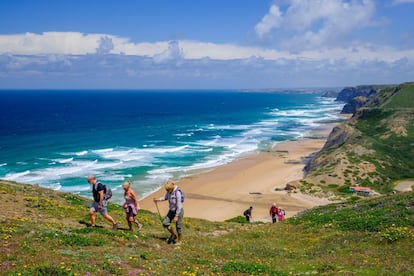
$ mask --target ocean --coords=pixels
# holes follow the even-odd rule
[[[343,120],[339,114],[344,104],[318,94],[302,92],[281,92],[198,90],[152,90],[148,91],[112,90],[2,90],[0,94],[0,179],[33,184],[90,197],[90,187],[86,180],[86,175],[95,174],[100,181],[112,187],[115,202],[122,202],[122,182],[127,179],[132,181],[133,188],[141,198],[158,189],[168,179],[178,179],[228,163],[247,154],[269,149],[279,142],[298,139],[307,136],[311,130],[322,124]]]

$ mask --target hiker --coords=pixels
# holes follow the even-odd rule
[[[184,212],[183,205],[183,195],[181,191],[177,185],[175,185],[173,181],[167,180],[164,185],[166,192],[165,196],[157,199],[155,197],[153,200],[155,204],[160,201],[168,200],[169,204],[169,210],[166,216],[163,221],[163,226],[169,231],[171,235],[167,241],[169,243],[176,243],[177,245],[181,244],[182,236],[182,221]],[[173,221],[176,225],[176,230],[177,234],[176,235],[171,224]]]
[[[272,223],[274,223],[278,222],[278,215],[279,211],[277,207],[276,203],[273,203],[269,211],[270,217],[271,215]]]
[[[253,207],[251,206],[246,210],[245,210],[243,214],[245,217],[248,223],[249,221],[250,223],[252,216],[252,211]]]
[[[134,191],[132,190],[130,181],[125,181],[122,186],[124,190],[124,195],[125,201],[123,205],[123,207],[125,210],[126,214],[126,218],[129,228],[130,231],[132,231],[132,223],[136,224],[139,232],[141,230],[142,226],[136,218],[138,211],[140,208],[138,200]]]
[[[278,217],[278,221],[280,221],[284,219],[285,217],[285,211],[280,207],[279,206]]]
[[[95,175],[89,175],[87,178],[87,182],[92,186],[92,190],[93,196],[94,201],[89,211],[89,214],[92,228],[96,226],[95,221],[96,223],[95,214],[93,213],[98,212],[107,220],[112,223],[113,229],[116,230],[118,229],[118,225],[113,218],[109,215],[108,216],[107,207],[107,198],[105,198],[106,187],[101,183],[97,181]]]

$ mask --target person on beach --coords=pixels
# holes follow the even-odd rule
[[[130,231],[132,231],[132,223],[135,223],[137,226],[137,230],[140,231],[142,227],[142,226],[136,218],[138,211],[140,208],[138,200],[136,195],[134,191],[132,190],[130,181],[125,181],[122,186],[124,190],[124,197],[125,201],[123,205],[123,207],[125,210],[126,214],[126,218],[129,228]]]
[[[247,222],[250,222],[252,217],[252,211],[253,207],[251,205],[249,208],[245,210],[243,214],[245,217]]]
[[[279,211],[276,204],[277,203],[273,203],[269,211],[270,217],[271,215],[272,223],[276,223],[278,220],[278,215]]]
[[[278,217],[278,221],[282,221],[285,217],[285,211],[280,207],[279,206]]]
[[[112,223],[112,226],[114,230],[118,230],[118,225],[112,217],[108,214],[107,209],[107,198],[105,198],[106,187],[101,183],[97,181],[95,175],[90,175],[87,177],[87,181],[92,187],[92,192],[94,201],[89,211],[89,214],[91,223],[91,227],[95,227],[96,223],[95,212],[99,212],[105,219]]]
[[[169,244],[174,243],[178,245],[181,244],[182,236],[182,221],[184,213],[183,204],[183,195],[181,191],[177,185],[176,186],[172,180],[167,180],[164,185],[166,192],[165,196],[157,199],[153,198],[155,204],[160,201],[164,201],[168,200],[169,204],[169,210],[163,221],[163,225],[169,232],[171,234],[167,241]],[[177,234],[175,233],[171,223],[176,223],[176,230]]]

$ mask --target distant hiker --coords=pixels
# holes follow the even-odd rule
[[[278,221],[280,221],[284,219],[285,217],[285,211],[279,207],[278,216]]]
[[[136,218],[138,211],[140,208],[138,200],[136,195],[134,191],[132,190],[130,181],[125,181],[122,186],[124,190],[124,195],[125,201],[123,205],[124,210],[125,208],[126,215],[126,219],[130,230],[132,231],[132,223],[136,224],[139,232],[141,230],[142,226]]]
[[[269,211],[269,213],[272,219],[272,223],[276,223],[278,220],[278,215],[279,211],[276,205],[276,203],[273,203]]]
[[[171,234],[167,242],[169,243],[175,243],[178,245],[181,243],[182,237],[182,221],[184,213],[183,205],[183,201],[184,197],[182,192],[177,185],[176,186],[172,180],[167,180],[164,185],[166,192],[165,196],[157,199],[155,198],[152,200],[156,203],[159,201],[163,201],[168,200],[169,204],[169,210],[166,216],[163,221],[163,225]],[[171,224],[173,221],[176,225],[177,234],[176,235]],[[178,239],[176,243],[176,241],[177,237]]]
[[[252,211],[253,207],[251,206],[243,212],[243,214],[245,217],[248,223],[249,221],[250,223],[252,216]]]
[[[105,196],[106,190],[106,186],[101,183],[97,181],[96,177],[94,175],[90,175],[87,177],[87,181],[92,187],[92,192],[94,201],[89,211],[90,220],[91,222],[91,226],[93,227],[97,226],[95,224],[96,221],[94,213],[98,212],[107,220],[112,223],[113,229],[116,230],[118,229],[118,226],[114,219],[109,215],[108,216],[107,207],[107,199]]]

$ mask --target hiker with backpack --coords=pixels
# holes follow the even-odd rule
[[[163,225],[169,232],[171,234],[167,241],[169,243],[176,243],[177,245],[181,244],[182,236],[182,221],[184,212],[183,205],[184,199],[184,195],[177,185],[176,186],[172,180],[167,180],[164,185],[166,192],[165,196],[160,198],[152,198],[155,204],[160,201],[164,201],[168,200],[169,204],[169,210],[166,216],[163,221]],[[176,230],[177,234],[175,233],[173,228],[170,224],[174,222],[176,225]]]
[[[118,230],[118,225],[112,217],[108,214],[107,209],[107,201],[112,195],[110,188],[97,181],[95,175],[90,175],[87,177],[87,181],[92,187],[92,192],[94,201],[89,211],[89,214],[91,223],[91,227],[95,227],[96,223],[95,212],[99,212],[105,219],[112,223],[113,230]]]
[[[126,214],[126,218],[129,228],[130,231],[132,231],[132,223],[136,224],[139,232],[141,230],[142,226],[136,218],[138,210],[140,209],[138,199],[134,191],[132,190],[130,181],[125,181],[122,186],[124,190],[124,194],[125,202],[123,205],[124,210],[125,209]]]

